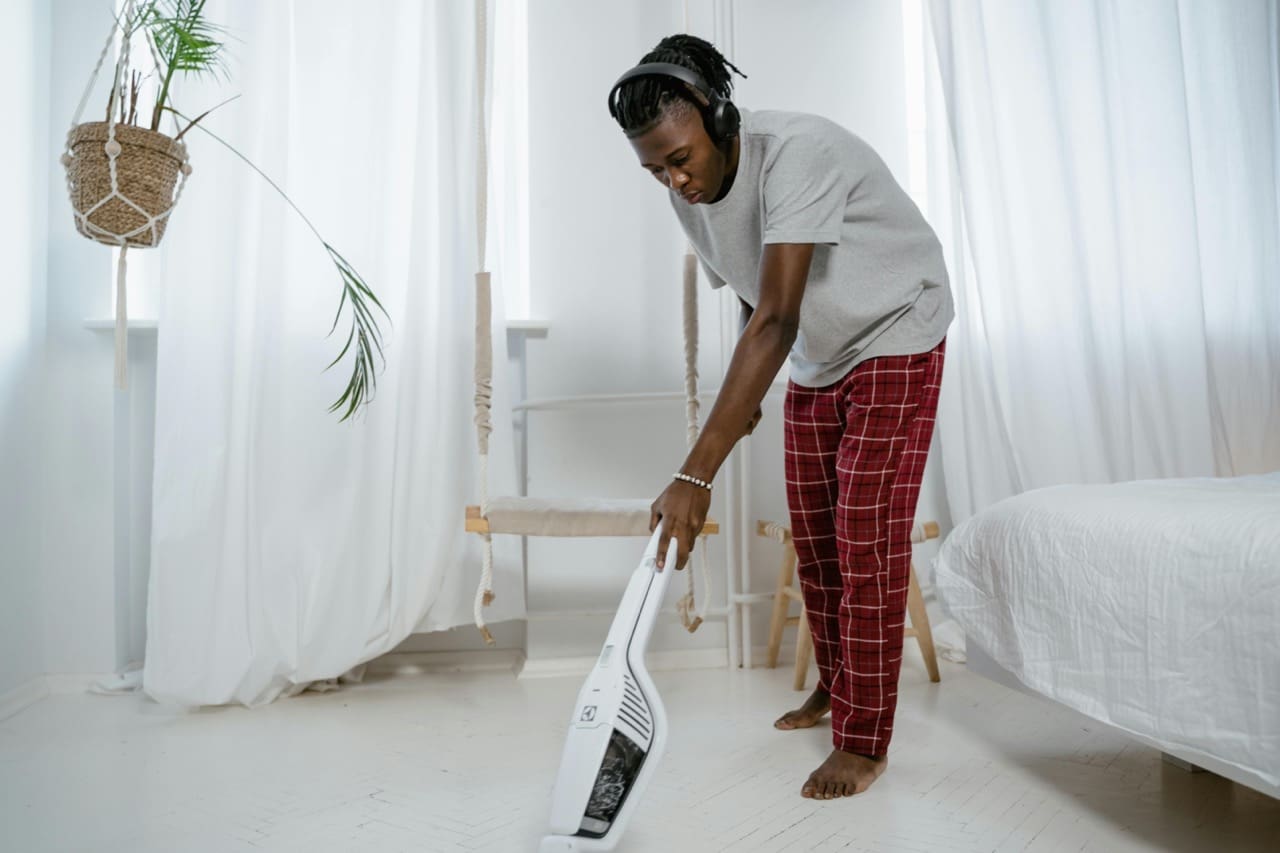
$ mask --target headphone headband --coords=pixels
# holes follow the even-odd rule
[[[637,78],[654,76],[671,78],[684,83],[687,89],[700,101],[698,105],[704,121],[704,125],[714,142],[718,145],[723,143],[737,134],[740,120],[738,111],[731,101],[723,98],[695,71],[675,63],[653,62],[638,65],[627,71],[616,81],[609,94],[608,103],[610,114],[615,120],[619,119],[617,97],[623,84]]]
[[[673,78],[682,82],[696,95],[701,99],[701,107],[705,108],[711,106],[716,99],[716,94],[700,75],[684,66],[673,63],[654,62],[641,64],[625,72],[615,83],[609,94],[609,104],[610,114],[617,119],[617,106],[616,97],[620,89],[626,82],[640,77],[659,76]]]

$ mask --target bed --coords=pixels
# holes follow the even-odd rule
[[[965,631],[971,667],[995,679],[1041,695],[1118,729],[1176,758],[1280,798],[1280,473],[1244,477],[1141,481],[1104,485],[1073,485],[1038,489],[997,503],[959,525],[944,542],[937,561],[936,586],[946,607]]]

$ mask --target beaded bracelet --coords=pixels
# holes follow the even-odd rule
[[[700,479],[680,472],[677,472],[672,475],[675,479],[691,483],[699,486],[709,491],[712,490],[712,485],[708,482]]]

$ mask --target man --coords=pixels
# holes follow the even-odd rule
[[[732,66],[712,45],[693,36],[675,35],[664,39],[613,87],[608,104],[644,167],[667,189],[673,208],[713,285],[733,288],[748,315],[715,405],[694,448],[652,508],[651,529],[662,523],[659,556],[676,536],[678,569],[683,567],[709,509],[711,482],[736,442],[754,427],[764,395],[789,355],[790,375],[784,408],[787,493],[801,585],[820,674],[819,685],[803,706],[774,723],[780,729],[807,728],[831,711],[834,752],[806,781],[801,795],[824,799],[861,793],[884,771],[893,726],[911,552],[910,532],[934,422],[952,302],[940,245],[932,230],[876,153],[860,139],[827,119],[798,113],[740,111],[730,102]]]

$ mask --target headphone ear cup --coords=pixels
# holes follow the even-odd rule
[[[736,106],[730,100],[719,100],[713,111],[713,121],[717,141],[722,144],[737,136],[740,129],[740,114]]]

